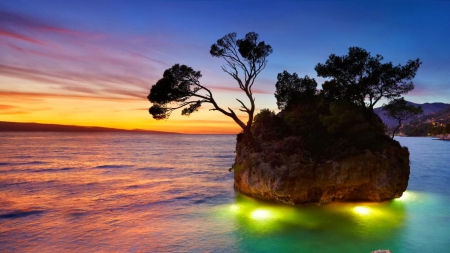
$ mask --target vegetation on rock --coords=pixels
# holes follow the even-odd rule
[[[373,106],[382,98],[386,98],[396,102],[387,107],[391,109],[394,116],[404,118],[409,116],[408,112],[416,111],[406,105],[400,108],[400,102],[405,100],[397,98],[413,89],[414,85],[411,81],[420,65],[420,60],[410,61],[404,66],[400,65],[394,66],[391,62],[381,63],[383,57],[379,55],[372,57],[365,49],[351,47],[347,55],[341,56],[331,55],[325,64],[317,64],[316,69],[319,76],[332,78],[323,84],[323,90],[317,90],[317,84],[315,80],[306,76],[300,79],[296,73],[291,74],[286,71],[278,75],[275,94],[278,107],[283,110],[279,115],[264,109],[256,116],[253,129],[254,136],[262,143],[275,143],[275,152],[286,155],[301,152],[314,161],[318,161],[359,154],[366,150],[375,151],[381,151],[391,142],[385,133],[385,126],[381,120],[373,111]]]
[[[185,65],[176,64],[165,71],[162,78],[156,84],[151,87],[150,93],[147,98],[153,104],[149,111],[153,118],[158,120],[163,119],[167,119],[174,110],[182,109],[182,115],[189,115],[197,111],[205,103],[209,103],[214,107],[210,110],[216,110],[233,119],[242,129],[247,136],[251,135],[250,130],[253,124],[255,107],[252,89],[257,76],[266,66],[267,62],[267,58],[272,52],[272,47],[263,41],[260,41],[257,33],[250,32],[242,39],[236,39],[236,33],[231,33],[226,35],[211,46],[210,52],[211,56],[223,58],[227,64],[221,68],[227,73],[238,83],[238,87],[244,92],[249,101],[249,105],[237,99],[241,106],[240,111],[247,113],[248,119],[246,123],[241,120],[231,108],[225,109],[221,108],[216,102],[210,89],[200,84],[201,73]]]
[[[329,100],[346,100],[362,108],[367,108],[369,113],[373,113],[373,109],[375,105],[380,99],[385,98],[390,100],[398,98],[414,89],[414,86],[411,80],[415,77],[417,71],[421,64],[419,59],[413,60],[409,60],[404,66],[400,65],[393,66],[392,62],[382,63],[384,57],[380,55],[373,56],[364,49],[357,47],[350,47],[347,55],[342,56],[330,55],[325,64],[317,64],[315,69],[319,77],[332,78],[323,84],[323,93]]]
[[[282,110],[278,115],[266,108],[255,116],[252,132],[257,143],[262,143],[257,149],[238,140],[236,151],[235,174],[235,187],[243,193],[260,198],[289,204],[312,203],[359,200],[378,201],[400,197],[407,186],[409,175],[409,151],[385,134],[386,126],[374,112],[372,107],[382,98],[398,100],[401,95],[413,89],[414,85],[411,81],[420,65],[420,60],[410,61],[404,66],[395,66],[391,63],[380,63],[383,58],[379,55],[373,57],[362,48],[349,48],[349,54],[339,57],[332,54],[325,64],[317,64],[316,69],[319,76],[332,78],[323,84],[322,90],[317,90],[316,81],[306,76],[300,79],[296,73],[291,74],[286,71],[278,75],[275,95],[278,107]]]

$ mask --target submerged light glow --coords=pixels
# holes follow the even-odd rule
[[[251,217],[254,219],[260,220],[264,220],[272,217],[271,212],[269,210],[261,209],[256,209],[258,210],[254,210],[251,214]]]
[[[357,206],[352,209],[357,213],[361,215],[367,215],[371,212],[369,208],[367,207],[361,206]]]
[[[415,198],[415,194],[414,193],[409,191],[405,191],[400,198],[395,199],[395,200],[400,201],[409,201],[414,199]]]

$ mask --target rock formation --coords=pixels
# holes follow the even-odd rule
[[[292,107],[277,115],[265,109],[255,117],[255,122],[252,129],[253,135],[250,139],[243,134],[238,135],[236,147],[236,158],[233,166],[236,189],[247,195],[266,200],[289,204],[324,203],[334,201],[381,201],[401,197],[408,184],[410,170],[408,149],[389,137],[384,132],[384,125],[377,115],[369,115],[354,106],[343,105],[325,106],[321,108],[318,104],[311,103]]]
[[[372,152],[368,150],[361,154],[334,160],[330,160],[320,163],[302,163],[302,157],[296,154],[289,156],[276,156],[277,161],[267,159],[273,151],[274,147],[265,147],[263,151],[257,152],[250,148],[242,142],[238,142],[236,152],[236,159],[234,167],[235,188],[247,195],[266,200],[289,204],[322,203],[334,201],[381,201],[400,197],[407,188],[410,170],[409,163],[409,153],[407,149],[394,142],[381,152]]]

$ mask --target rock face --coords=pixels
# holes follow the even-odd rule
[[[392,142],[381,152],[374,152],[367,150],[359,154],[334,160],[319,162],[311,161],[307,162],[297,154],[273,156],[273,148],[269,147],[256,151],[238,139],[236,150],[236,158],[234,166],[234,185],[236,189],[247,195],[266,200],[289,204],[324,203],[334,201],[381,201],[401,197],[407,187],[410,173],[409,158],[409,152],[407,148],[401,146],[396,142]]]

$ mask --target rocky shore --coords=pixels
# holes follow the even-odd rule
[[[438,138],[441,140],[450,140],[450,134],[444,135],[446,134],[440,134],[442,135],[438,135]]]

